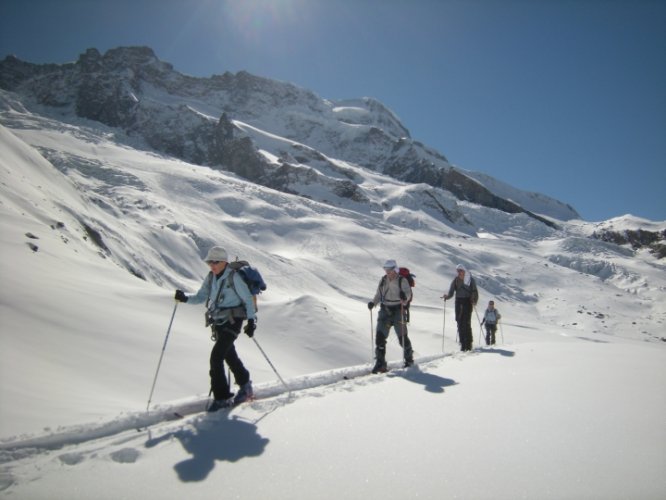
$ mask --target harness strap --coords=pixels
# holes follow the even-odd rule
[[[383,289],[383,288],[385,284],[387,279],[387,278],[386,274],[381,278],[379,287],[380,293],[380,300],[383,305],[384,300]],[[402,291],[402,282],[401,280],[405,279],[402,275],[398,274],[398,286],[401,293]],[[408,303],[405,307],[409,308],[409,301]]]
[[[205,304],[207,310],[210,302],[210,296],[212,289],[213,285],[213,281],[215,278],[211,270],[209,273],[210,280],[209,281],[209,286],[208,297]],[[228,277],[223,280],[223,281],[220,285],[213,304],[216,306],[219,301],[225,284]],[[229,276],[231,276],[231,272],[230,274]],[[233,280],[232,285],[233,287]],[[235,292],[235,287],[234,290]]]

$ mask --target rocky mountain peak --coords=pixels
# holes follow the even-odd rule
[[[496,194],[485,184],[449,164],[444,155],[411,138],[409,131],[392,111],[375,99],[367,97],[336,101],[323,100],[313,92],[291,84],[253,75],[245,71],[202,78],[188,76],[175,71],[171,64],[160,61],[150,47],[119,47],[102,54],[95,48],[86,49],[76,63],[39,65],[27,63],[10,56],[0,62],[0,87],[43,105],[58,107],[75,115],[121,129],[130,136],[142,139],[149,147],[192,163],[230,170],[255,182],[289,192],[302,193],[304,186],[320,183],[330,189],[333,198],[347,194],[357,200],[368,199],[359,185],[349,191],[349,171],[340,179],[338,161],[383,173],[403,182],[427,185],[446,196],[513,214],[523,213],[549,226],[554,226],[553,222],[534,213],[548,214],[551,200],[544,197],[529,211],[514,197],[510,200]],[[265,153],[280,159],[277,168]],[[575,218],[579,215],[571,208],[569,218]],[[450,206],[444,213],[456,213]]]

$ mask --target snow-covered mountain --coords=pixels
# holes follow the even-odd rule
[[[144,481],[163,498],[206,497],[227,486],[232,495],[256,498],[328,498],[360,496],[367,498],[433,497],[445,487],[453,496],[483,498],[575,498],[611,495],[659,498],[665,491],[662,425],[666,311],[663,242],[666,223],[627,216],[599,223],[584,222],[559,202],[519,191],[489,177],[449,166],[444,157],[410,138],[403,124],[379,102],[363,99],[332,103],[302,89],[242,73],[202,79],[181,76],[146,49],[117,49],[102,56],[90,50],[74,64],[36,66],[7,57],[0,67],[0,277],[0,491],[16,498],[40,498],[59,490],[66,498],[145,498]],[[241,411],[240,418],[206,420],[192,414],[180,423],[154,424],[175,409],[190,414],[207,398],[209,341],[201,307],[173,304],[173,289],[197,290],[208,269],[200,259],[214,243],[259,267],[269,286],[259,299],[258,341],[295,393],[288,398],[262,354],[243,336],[237,345],[263,400]],[[344,381],[366,370],[372,353],[368,299],[373,295],[386,258],[395,258],[417,275],[410,331],[421,370],[388,377]],[[458,354],[453,311],[440,300],[460,262],[479,280],[481,306],[494,299],[504,318],[502,346],[468,355]],[[472,485],[470,471],[479,462],[490,476],[493,491]],[[231,465],[243,457],[239,468],[203,487],[217,461]],[[149,416],[144,411],[159,354],[166,351]],[[171,470],[156,472],[186,451],[195,459]],[[150,423],[156,431],[139,444],[135,426]],[[395,338],[389,339],[389,359],[401,358]],[[428,462],[453,472],[445,483]],[[172,313],[176,313],[168,345],[164,335]],[[236,448],[215,447],[208,442],[232,442]],[[418,480],[396,481],[400,470]],[[252,480],[257,473],[271,478],[270,484]],[[617,471],[629,466],[628,482]],[[497,426],[485,428],[490,413]],[[113,467],[135,463],[133,471]]]
[[[255,182],[287,192],[310,195],[317,190],[317,200],[340,204],[339,197],[367,204],[373,197],[366,190],[352,166],[373,170],[412,184],[423,184],[418,190],[425,206],[442,206],[440,216],[460,225],[471,225],[454,210],[461,199],[512,213],[527,213],[549,225],[551,221],[534,213],[565,220],[579,217],[573,208],[544,196],[530,196],[527,192],[510,200],[493,191],[494,182],[477,182],[467,171],[451,166],[443,155],[412,139],[407,129],[392,112],[376,100],[368,98],[334,101],[322,99],[313,93],[290,84],[259,77],[246,73],[215,75],[209,78],[195,78],[175,72],[171,65],[158,60],[151,49],[144,47],[127,47],[110,50],[102,56],[96,49],[88,49],[75,63],[60,65],[35,65],[9,57],[0,63],[0,87],[18,94],[21,98],[57,109],[59,121],[74,116],[93,120],[124,131],[129,137],[142,139],[150,148],[195,164],[225,168]],[[519,204],[529,199],[529,210]]]

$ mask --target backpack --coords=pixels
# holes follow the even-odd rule
[[[236,261],[228,263],[232,270],[239,273],[248,287],[252,295],[255,296],[266,290],[267,286],[260,273],[257,269],[250,265],[247,261],[241,260],[236,260]]]
[[[257,295],[266,290],[267,286],[258,269],[250,265],[247,261],[239,260],[228,263],[232,270],[230,277],[236,272],[239,274],[248,287],[249,290],[252,295],[255,308],[255,310],[258,310],[257,301]],[[233,277],[230,282],[233,288]]]
[[[404,267],[399,267],[399,277],[402,278],[407,279],[408,283],[411,288],[415,288],[415,275],[412,274],[408,268]],[[413,298],[413,290],[412,295],[409,300],[405,307],[406,311],[406,316],[405,320],[408,324],[410,318],[409,309],[411,302]]]
[[[404,267],[400,267],[399,270],[399,275],[407,279],[409,284],[411,288],[415,287],[415,275],[412,274],[408,268]]]

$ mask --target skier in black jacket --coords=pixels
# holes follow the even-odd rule
[[[457,275],[452,282],[448,293],[443,296],[446,301],[456,295],[455,308],[455,314],[458,330],[458,336],[462,351],[468,351],[472,350],[472,344],[473,340],[471,324],[471,319],[472,311],[478,300],[478,292],[475,280],[462,264],[456,267]]]

